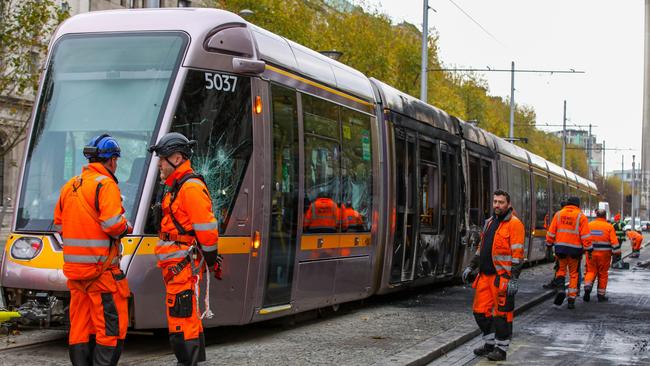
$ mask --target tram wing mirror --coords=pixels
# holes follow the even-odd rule
[[[264,72],[266,65],[264,61],[248,59],[238,58],[233,58],[232,63],[234,71],[238,73],[253,74],[260,74]]]

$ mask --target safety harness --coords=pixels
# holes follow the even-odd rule
[[[198,277],[202,270],[208,266],[196,244],[200,244],[194,230],[187,230],[178,222],[173,213],[172,206],[178,195],[183,184],[192,179],[199,179],[207,187],[205,180],[202,175],[195,173],[190,173],[173,182],[170,193],[169,213],[171,220],[179,234],[171,233],[160,233],[159,238],[164,241],[172,241],[189,245],[188,253],[182,260],[175,264],[166,267],[168,271],[164,277],[165,283],[168,283],[186,267],[190,264],[192,276],[197,277],[194,290],[197,301],[197,314],[201,314],[200,319],[206,317],[210,320],[214,315],[210,308],[209,296],[210,280],[210,275],[206,276],[206,294],[204,299],[205,311],[201,313],[199,307],[198,301],[200,292]],[[197,255],[201,255],[199,265],[195,267],[194,263],[194,259]],[[209,192],[205,189],[202,190],[210,197]]]

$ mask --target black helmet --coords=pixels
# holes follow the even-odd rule
[[[155,153],[161,157],[167,157],[178,151],[187,159],[191,158],[193,152],[192,147],[196,144],[196,140],[188,140],[185,136],[180,133],[174,132],[170,132],[161,137],[157,144],[153,145],[148,148],[148,152]]]

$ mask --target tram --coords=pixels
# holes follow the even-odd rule
[[[164,287],[154,254],[158,231],[150,208],[161,197],[156,158],[146,148],[168,131],[178,131],[199,142],[191,165],[205,177],[219,222],[219,252],[224,258],[223,280],[209,283],[214,317],[203,321],[206,327],[255,322],[417,286],[456,279],[478,245],[478,231],[491,210],[491,192],[498,187],[511,192],[513,204],[526,229],[526,260],[531,263],[544,260],[545,225],[565,195],[579,195],[587,211],[597,204],[595,184],[544,159],[314,51],[254,25],[231,13],[223,10],[181,8],[93,12],[72,17],[62,24],[53,37],[30,124],[12,229],[3,254],[0,275],[2,303],[9,308],[22,310],[38,320],[65,321],[68,295],[62,270],[62,243],[53,233],[53,211],[62,185],[86,164],[81,149],[91,137],[107,131],[118,140],[123,150],[117,172],[127,218],[134,224],[134,233],[122,239],[121,265],[131,285],[130,324],[133,329],[166,328]],[[333,201],[345,218],[329,228],[311,226],[310,208],[318,199]]]

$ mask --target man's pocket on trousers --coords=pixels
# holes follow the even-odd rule
[[[184,318],[191,317],[193,309],[193,290],[189,289],[181,292],[177,294],[167,294],[167,304],[170,316],[180,318]]]

